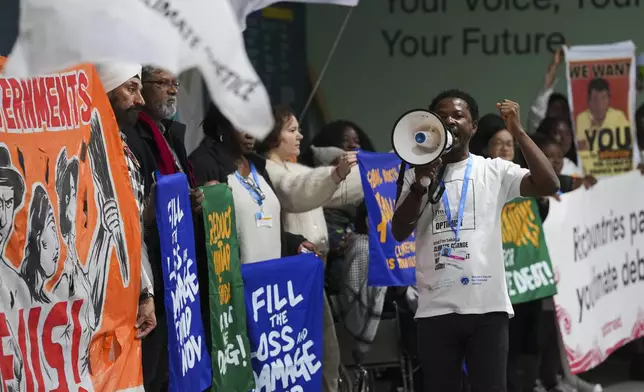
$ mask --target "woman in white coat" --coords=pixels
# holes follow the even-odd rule
[[[339,207],[346,204],[359,204],[363,198],[361,179],[357,166],[356,152],[342,152],[335,161],[336,165],[312,168],[293,162],[300,152],[300,144],[302,137],[297,119],[289,109],[284,107],[278,107],[274,109],[275,125],[273,130],[264,141],[262,151],[267,159],[266,169],[274,186],[275,192],[282,206],[282,220],[285,230],[304,236],[318,248],[324,257],[329,249],[327,228],[322,207]],[[340,354],[331,310],[325,295],[324,325],[323,392],[334,392],[338,390]]]

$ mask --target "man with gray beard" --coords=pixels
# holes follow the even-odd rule
[[[145,102],[135,127],[129,130],[128,140],[137,146],[136,150],[147,184],[155,183],[154,172],[159,171],[163,176],[182,172],[186,174],[191,189],[196,188],[191,166],[187,158],[184,141],[186,125],[173,120],[177,107],[177,100],[179,84],[175,76],[166,70],[150,66],[144,66],[141,73],[142,95]],[[146,392],[167,390],[169,380],[167,344],[168,329],[166,322],[159,322],[156,329],[143,340],[142,353],[144,383]],[[164,293],[162,272],[160,240],[155,219],[150,219],[144,231],[154,278],[155,292]],[[155,296],[156,320],[166,320],[166,316],[163,295]],[[192,191],[192,210],[199,211],[203,196],[200,191]],[[146,194],[154,193],[153,184],[146,190]],[[202,306],[207,305],[207,301],[202,301]]]

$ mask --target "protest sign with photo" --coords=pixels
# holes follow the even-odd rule
[[[197,271],[193,221],[187,176],[182,172],[170,175],[156,174],[155,212],[161,247],[161,258],[164,286],[164,302],[168,327],[169,391],[200,392],[211,386],[212,370],[202,322]]]
[[[560,202],[551,202],[548,217],[544,223],[545,237],[554,268],[558,271],[557,294],[555,298],[557,316],[571,370],[574,374],[587,371],[604,361],[608,356],[627,343],[644,335],[644,305],[640,299],[644,297],[644,199],[638,195],[644,194],[644,180],[639,172],[631,172],[600,181],[588,190],[582,188],[562,196]]]
[[[0,206],[3,218],[0,227],[0,346],[3,364],[0,374],[2,390],[55,390],[94,391],[142,390],[140,345],[135,327],[140,286],[141,231],[137,207],[131,187],[120,135],[110,104],[93,67],[81,66],[62,72],[24,80],[0,78]]]
[[[408,286],[416,284],[415,271],[416,262],[415,247],[415,232],[403,242],[396,241],[391,232],[391,222],[395,209],[395,203],[398,175],[401,161],[395,153],[373,153],[361,151],[358,155],[358,160],[367,210],[369,229],[369,259],[368,286]]]
[[[255,392],[320,392],[322,388],[322,375],[324,268],[322,261],[314,254],[309,253],[296,256],[242,265],[242,273],[244,282],[246,303],[248,334],[251,344],[251,356],[256,385]]]
[[[532,198],[518,198],[511,201],[504,206],[501,217],[502,229],[502,237],[507,285],[512,304],[517,304],[551,296],[556,294],[554,275],[542,227],[542,223],[536,199]]]
[[[635,131],[632,125],[635,107],[635,79],[636,75],[635,58],[635,45],[629,41],[615,44],[584,46],[575,46],[565,49],[567,67],[568,95],[573,123],[573,132],[576,139],[580,164],[585,174],[597,177],[614,175],[630,171],[639,161]]]
[[[247,392],[254,387],[254,379],[251,364],[251,352],[246,329],[246,315],[243,282],[241,272],[240,252],[237,235],[232,192],[225,183],[201,188],[204,193],[203,211],[205,230],[206,248],[208,259],[209,293],[210,322],[212,345],[213,391]]]

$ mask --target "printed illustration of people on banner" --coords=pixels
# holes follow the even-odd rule
[[[551,296],[556,294],[556,289],[554,275],[542,227],[542,223],[536,199],[531,198],[518,198],[511,201],[504,206],[501,216],[502,230],[502,237],[507,285],[512,304],[517,304]]]
[[[322,374],[324,269],[322,261],[312,253],[242,265],[242,272],[245,290],[248,332],[252,352],[251,356],[256,385],[255,392],[320,392],[322,388]]]
[[[0,79],[1,101],[0,120],[0,264],[0,345],[3,353],[0,380],[3,390],[70,390],[87,391],[142,390],[141,350],[135,327],[139,291],[141,231],[136,204],[131,189],[120,136],[108,99],[92,66],[80,66],[63,72],[26,80]]]
[[[197,272],[194,233],[188,181],[184,172],[165,176],[157,173],[156,186],[155,212],[161,247],[161,255],[164,285],[164,301],[168,325],[169,391],[201,392],[210,386],[212,381],[212,370],[202,322]]]
[[[391,232],[391,221],[395,208],[395,201],[397,189],[396,183],[401,162],[395,153],[373,153],[361,151],[358,155],[358,159],[367,211],[369,227],[369,261],[368,284],[372,286],[408,286],[416,284],[415,271],[416,262],[415,255],[415,233],[403,242],[396,241]]]
[[[644,335],[644,306],[640,299],[644,297],[644,199],[633,195],[644,195],[644,182],[640,173],[635,171],[603,180],[588,190],[583,189],[563,195],[559,203],[551,203],[548,218],[544,223],[545,236],[553,264],[557,266],[559,277],[555,299],[557,316],[571,370],[575,374],[587,371],[603,362],[608,356],[627,343]]]
[[[246,328],[246,314],[244,294],[244,286],[242,278],[232,192],[225,183],[201,188],[204,194],[204,201],[202,205],[204,220],[208,261],[209,291],[209,303],[212,347],[213,391],[218,392],[251,391],[255,385],[250,355],[251,351]]]
[[[632,170],[639,161],[635,132],[632,127],[635,104],[635,80],[636,76],[635,57],[635,45],[629,41],[614,44],[587,46],[576,46],[565,49],[567,65],[568,93],[581,165],[585,174],[597,177],[614,175]]]

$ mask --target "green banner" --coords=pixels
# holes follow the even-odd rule
[[[212,392],[247,392],[255,387],[250,355],[250,348],[247,336],[244,290],[240,267],[240,259],[232,194],[226,183],[201,188],[204,193],[203,211],[208,259],[210,317],[212,345],[211,349],[213,372],[213,381]]]
[[[504,206],[501,217],[502,225],[502,237],[506,275],[509,295],[513,304],[517,304],[555,295],[556,289],[554,275],[542,227],[542,222],[539,214],[537,201],[533,198],[518,198],[511,201]]]

